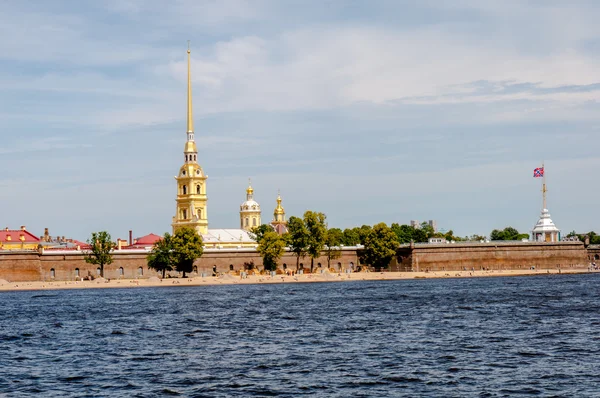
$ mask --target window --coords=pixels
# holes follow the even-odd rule
[[[234,270],[234,266],[235,265],[231,264],[229,266],[230,271],[233,271]]]
[[[186,154],[185,156],[185,162],[189,161],[188,160],[188,156]]]
[[[600,259],[600,255],[596,254],[594,257],[595,260],[599,260]]]
[[[256,218],[253,218],[253,226],[257,226],[257,222]]]
[[[182,191],[184,195],[187,194],[187,186],[185,185],[182,186]]]
[[[199,194],[201,193],[201,188],[199,184],[196,186],[196,193]]]
[[[123,267],[120,267],[119,270],[119,276],[123,276],[124,275],[124,271]]]
[[[76,268],[75,271],[75,276],[78,277],[80,276],[80,272],[79,268]]]
[[[203,210],[199,209],[197,211],[197,216],[200,220],[202,217],[202,211]]]
[[[182,209],[181,212],[181,218],[183,219],[187,219],[187,213],[186,209]]]
[[[53,268],[51,269],[50,270],[50,276],[51,278],[55,278],[55,269]]]
[[[248,227],[249,225],[249,218],[245,218],[245,226]]]
[[[138,276],[142,276],[143,274],[143,269],[144,268],[140,267],[138,269]]]

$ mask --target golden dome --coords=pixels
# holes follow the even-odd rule
[[[280,195],[278,192],[277,202],[277,206],[274,212],[275,215],[281,214],[285,214],[284,208],[283,208],[281,204],[282,200]]]
[[[248,195],[252,195],[254,191],[252,187],[250,186],[249,186],[246,191]]]

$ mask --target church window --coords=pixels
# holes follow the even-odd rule
[[[181,218],[183,219],[187,219],[187,213],[186,209],[182,209],[181,212]]]
[[[186,173],[184,169],[181,174],[184,176],[186,175]]]
[[[197,216],[200,220],[202,217],[202,211],[203,210],[199,209],[197,211]]]
[[[253,218],[253,225],[254,227],[257,226],[257,222],[256,218]]]
[[[185,155],[185,160],[187,163],[188,159],[188,155]]]
[[[196,186],[196,193],[199,194],[201,193],[201,188],[199,184]]]
[[[200,175],[198,174],[200,174],[200,170],[198,170],[200,169],[196,170],[196,174]]]
[[[249,218],[245,218],[245,226],[248,227],[249,225]]]
[[[182,186],[182,191],[184,195],[187,194],[187,186],[185,185]]]

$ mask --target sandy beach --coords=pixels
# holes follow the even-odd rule
[[[234,275],[227,274],[216,277],[168,278],[161,280],[155,277],[146,279],[131,279],[80,281],[58,281],[8,282],[0,279],[0,291],[36,290],[77,289],[104,288],[135,288],[169,286],[187,286],[245,284],[271,284],[294,283],[329,282],[417,279],[446,278],[468,278],[537,275],[589,273],[587,269],[552,270],[500,270],[478,271],[400,272],[363,272],[347,274],[330,273],[314,274],[306,274],[290,276],[286,275],[277,275],[273,277],[266,275],[250,275],[244,278]]]

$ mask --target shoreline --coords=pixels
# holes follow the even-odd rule
[[[265,275],[250,275],[243,279],[238,276],[226,274],[216,277],[168,278],[161,280],[157,278],[139,279],[126,279],[95,281],[33,281],[0,283],[0,292],[17,291],[89,289],[108,288],[135,288],[173,286],[196,286],[264,284],[317,283],[359,281],[390,280],[475,278],[521,276],[579,274],[596,273],[584,268],[579,269],[555,270],[509,270],[465,271],[408,272],[361,272],[348,274],[342,273],[305,274],[292,276],[284,275],[277,275],[273,277]]]

